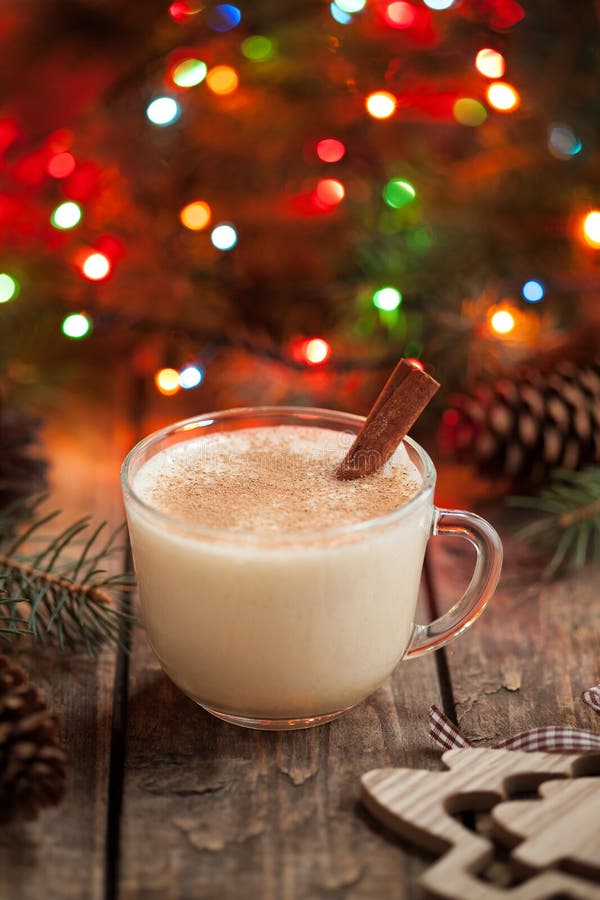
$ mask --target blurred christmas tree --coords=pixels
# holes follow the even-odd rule
[[[71,378],[76,363],[109,369],[124,358],[151,384],[162,369],[157,389],[166,394],[201,385],[195,408],[261,402],[313,402],[362,409],[399,355],[420,359],[451,390],[552,349],[576,329],[588,335],[598,326],[596,267],[600,242],[599,104],[598,8],[591,2],[491,0],[352,0],[223,4],[157,0],[135,5],[121,0],[15,0],[0,11],[3,50],[0,78],[4,99],[0,120],[1,372],[4,388],[43,385],[51,377]]]

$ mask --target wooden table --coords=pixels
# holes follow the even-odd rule
[[[561,724],[599,730],[598,718],[578,699],[581,691],[599,681],[597,573],[589,569],[552,584],[543,584],[527,550],[509,536],[505,512],[500,505],[483,510],[500,527],[506,546],[506,562],[499,591],[483,617],[469,632],[444,651],[402,665],[377,693],[340,719],[319,729],[279,734],[251,732],[226,725],[206,714],[178,691],[160,671],[141,631],[133,636],[130,658],[106,651],[97,662],[22,648],[14,654],[63,718],[63,736],[73,758],[66,800],[32,824],[15,824],[0,831],[0,899],[5,900],[76,898],[195,900],[199,898],[283,900],[378,900],[421,896],[415,881],[429,860],[379,827],[358,804],[360,774],[372,768],[392,765],[440,768],[440,754],[428,737],[428,707],[435,702],[473,739],[485,743],[537,725]],[[52,461],[52,498],[70,520],[87,513],[114,522],[123,519],[117,477],[119,462],[138,431],[148,431],[157,423],[147,418],[132,428],[110,409],[87,415],[74,412],[47,427],[47,441]],[[430,556],[430,578],[423,588],[424,608],[456,600],[472,565],[453,545],[438,541]]]

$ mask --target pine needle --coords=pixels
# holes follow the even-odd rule
[[[591,561],[600,562],[600,466],[593,466],[578,472],[558,470],[553,473],[550,483],[537,497],[513,497],[508,500],[509,505],[525,508],[539,513],[539,517],[517,530],[517,536],[532,544],[540,545],[552,554],[545,573],[552,578],[562,567],[574,570]]]
[[[122,646],[123,626],[134,621],[134,617],[118,608],[110,593],[132,589],[134,582],[132,573],[108,574],[108,564],[115,555],[123,552],[124,546],[116,541],[123,535],[123,525],[111,532],[105,522],[93,528],[87,517],[73,523],[52,538],[42,538],[40,530],[58,517],[59,513],[41,514],[39,508],[44,496],[26,502],[16,503],[0,511],[0,637],[10,642],[15,636],[27,635],[40,643],[74,651],[84,650],[94,657],[103,646]],[[32,542],[36,544],[35,551],[30,550]]]

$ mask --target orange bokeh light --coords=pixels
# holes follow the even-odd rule
[[[179,374],[177,370],[170,368],[162,368],[154,375],[154,381],[157,388],[160,393],[167,396],[172,395],[178,392],[180,388],[179,378]]]
[[[380,119],[386,119],[393,115],[396,109],[397,102],[395,96],[389,92],[385,91],[380,91],[369,94],[365,102],[367,111],[373,118]]]
[[[212,214],[211,207],[204,201],[193,201],[181,209],[180,214],[180,220],[185,227],[193,231],[199,231],[203,229],[210,223]]]
[[[313,338],[306,341],[303,346],[303,356],[306,362],[310,365],[318,365],[323,363],[331,356],[331,349],[330,345],[326,340],[319,338]]]
[[[595,249],[600,248],[600,210],[596,209],[587,213],[584,218],[582,225],[583,237],[586,243],[591,247]]]
[[[520,105],[520,96],[518,91],[511,85],[505,82],[493,82],[488,88],[486,94],[489,105],[497,111],[506,113],[515,111]]]
[[[209,70],[206,77],[206,82],[209,89],[218,95],[226,95],[233,92],[237,89],[239,82],[239,78],[236,71],[232,67],[225,65],[218,65]]]
[[[500,52],[490,48],[484,48],[477,53],[475,61],[475,66],[478,71],[487,78],[498,79],[504,75],[506,67],[505,59]]]
[[[496,334],[505,335],[511,332],[515,327],[515,318],[512,312],[505,308],[500,308],[491,312],[489,319],[489,323],[491,328]]]

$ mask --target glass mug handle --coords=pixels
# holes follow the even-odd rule
[[[431,536],[441,535],[458,537],[466,540],[474,546],[477,554],[474,572],[469,585],[462,597],[451,609],[428,625],[415,624],[412,639],[404,658],[410,658],[438,649],[453,640],[472,624],[482,612],[496,588],[501,571],[503,554],[501,541],[496,531],[485,519],[471,512],[434,508]]]

